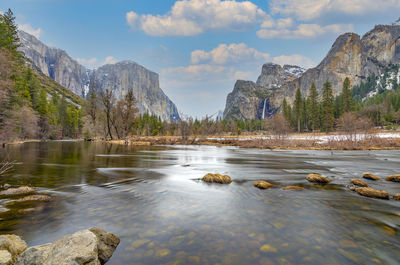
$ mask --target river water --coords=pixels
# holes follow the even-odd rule
[[[0,184],[29,185],[37,187],[41,193],[52,194],[52,202],[24,205],[7,213],[0,214],[0,233],[15,233],[20,235],[31,245],[52,242],[69,233],[95,226],[100,227],[119,236],[121,242],[108,264],[400,264],[400,201],[388,201],[361,197],[347,188],[351,178],[359,177],[367,171],[383,177],[395,173],[400,173],[400,151],[307,151],[243,149],[232,147],[192,146],[163,146],[139,147],[83,142],[48,142],[44,143],[29,143],[0,150],[2,156],[8,153],[10,159],[16,162],[14,170],[6,176],[0,177]],[[230,185],[207,184],[197,180],[209,172],[231,175],[233,181]],[[332,183],[324,186],[312,185],[305,180],[306,175],[312,172],[321,173],[333,179]],[[383,181],[374,182],[366,180],[373,188],[386,190],[392,195],[400,192],[400,184]],[[274,183],[276,187],[266,190],[258,190],[252,186],[253,182],[262,179]],[[280,188],[286,185],[299,185],[305,187],[304,191],[285,191]],[[31,212],[22,214],[19,210],[24,207],[37,208]]]

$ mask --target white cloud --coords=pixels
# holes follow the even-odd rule
[[[262,61],[263,62],[270,60],[270,56],[268,53],[264,53],[260,52],[253,48],[249,47],[245,43],[231,44],[229,45],[225,44],[221,44],[216,48],[209,52],[202,50],[196,50],[191,53],[191,64],[205,63],[209,63],[221,65],[226,64],[242,64],[248,62]]]
[[[171,79],[176,78],[190,80],[207,80],[214,79],[212,80],[221,79],[229,79],[232,74],[233,69],[224,66],[207,64],[200,64],[196,65],[193,65],[168,68],[161,70],[161,75],[167,76]]]
[[[88,58],[90,59],[82,58],[76,58],[76,61],[80,64],[86,67],[91,69],[96,67],[98,64],[97,65],[98,59],[96,58]]]
[[[234,74],[234,79],[237,80],[247,80],[251,79],[252,75],[253,77],[253,72],[243,71],[236,71]]]
[[[126,14],[127,23],[134,29],[143,30],[146,34],[154,36],[192,36],[200,34],[210,30],[218,30],[241,31],[257,24],[265,22],[269,17],[261,8],[249,1],[238,2],[235,0],[226,1],[218,0],[181,0],[175,2],[170,11],[163,15],[153,15],[149,14],[141,15],[131,11]]]
[[[400,8],[400,0],[378,0],[380,1],[372,0],[273,0],[270,4],[270,9],[274,15],[278,13],[288,16],[293,16],[300,20],[307,21],[318,18],[325,14],[334,13],[339,13],[351,15],[360,15],[368,13],[384,12],[385,10],[389,10],[393,8]]]
[[[96,58],[95,57],[87,59],[85,58],[76,58],[76,61],[82,65],[90,69],[93,69],[106,64],[114,64],[118,62],[117,59],[112,56],[107,56],[103,62],[101,62]]]
[[[22,25],[18,25],[18,29],[26,32],[34,36],[38,39],[39,39],[42,33],[42,29],[40,28],[35,29],[29,24],[20,24]]]
[[[109,64],[114,64],[118,62],[117,59],[112,56],[108,56],[107,58],[106,56],[104,63],[103,61],[102,65]]]
[[[348,32],[353,30],[353,25],[349,24],[334,24],[325,26],[321,26],[317,24],[301,24],[296,27],[298,28],[290,29],[268,29],[264,28],[257,31],[257,37],[264,39],[299,39],[314,38],[322,35],[331,33],[334,34],[338,34]]]
[[[284,55],[278,56],[273,58],[273,62],[277,64],[283,65],[287,64],[291,65],[295,65],[303,67],[307,69],[315,66],[315,62],[309,58],[305,56],[297,54],[293,54],[295,55]]]

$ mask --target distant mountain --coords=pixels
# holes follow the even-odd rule
[[[132,61],[126,61],[114,64],[108,64],[94,70],[87,69],[69,56],[66,52],[60,49],[48,47],[33,36],[20,30],[19,34],[22,45],[20,51],[24,53],[26,57],[32,61],[35,66],[41,70],[45,75],[50,77],[60,84],[72,90],[75,94],[85,98],[89,91],[89,86],[93,81],[98,88],[103,90],[108,89],[112,90],[116,98],[119,99],[123,97],[129,89],[133,89],[141,113],[147,112],[159,116],[164,120],[179,120],[180,118],[176,106],[165,94],[159,87],[159,75]]]
[[[367,82],[368,78],[372,76],[383,76],[387,69],[400,64],[400,25],[394,24],[392,25],[379,25],[367,33],[362,38],[354,33],[345,33],[337,38],[327,55],[319,65],[304,72],[296,67],[296,73],[291,76],[286,73],[290,72],[285,70],[288,66],[281,67],[274,64],[267,64],[263,66],[261,74],[257,81],[256,87],[254,82],[248,83],[241,81],[237,82],[233,91],[228,95],[224,114],[224,118],[229,119],[236,118],[253,119],[260,118],[267,113],[267,116],[279,111],[284,98],[286,98],[289,103],[293,103],[296,89],[300,87],[303,97],[308,96],[308,91],[311,86],[312,81],[314,81],[320,94],[323,84],[327,81],[331,82],[334,94],[335,95],[341,94],[343,81],[347,76],[353,86],[359,86],[363,82]],[[250,104],[255,106],[246,106],[246,104]],[[398,84],[400,80],[395,80]],[[256,110],[250,112],[249,109]]]

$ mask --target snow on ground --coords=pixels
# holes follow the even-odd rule
[[[371,137],[378,137],[384,139],[400,138],[400,132],[380,132],[382,133],[370,134],[357,134],[353,135],[339,134],[331,134],[327,135],[323,134],[293,134],[289,135],[284,139],[291,140],[297,140],[316,141],[321,144],[326,143],[332,141],[341,141],[351,139],[356,141],[367,139]],[[229,140],[234,139],[239,141],[258,140],[263,140],[274,139],[278,137],[274,135],[262,135],[262,136],[226,137],[220,138],[214,137],[210,137],[206,140]]]

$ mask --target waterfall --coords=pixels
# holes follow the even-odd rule
[[[265,119],[265,115],[266,107],[267,99],[264,99],[264,102],[262,114],[262,119]]]

